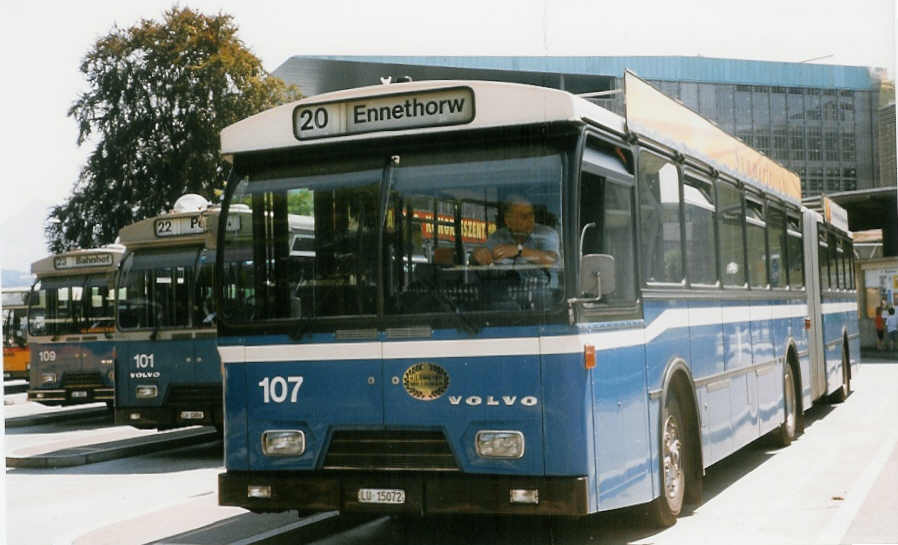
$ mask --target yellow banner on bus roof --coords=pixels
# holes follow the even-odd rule
[[[798,176],[721,129],[708,120],[660,92],[628,70],[625,74],[625,94],[627,124],[632,130],[654,137],[668,144],[683,144],[689,153],[693,153],[700,159],[709,160],[713,166],[721,165],[738,174],[800,201],[801,197],[800,180]]]

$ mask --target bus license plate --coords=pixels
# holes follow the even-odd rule
[[[71,393],[71,397],[74,398],[86,398],[87,396],[87,392],[85,391],[72,391]]]
[[[377,489],[363,488],[358,490],[358,499],[359,503],[376,504],[405,504],[405,491],[401,489]]]
[[[204,419],[204,411],[181,411],[180,415],[182,420],[199,419]]]

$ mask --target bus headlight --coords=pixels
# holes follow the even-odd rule
[[[502,458],[517,459],[523,456],[525,448],[525,442],[523,434],[518,431],[494,430],[483,430],[477,432],[475,438],[475,446],[477,454],[482,457],[491,458]]]
[[[136,399],[147,399],[156,398],[158,395],[158,389],[156,385],[138,385],[136,388]]]
[[[262,453],[269,456],[298,456],[304,453],[305,449],[305,435],[303,431],[297,430],[268,430],[262,433]]]
[[[57,381],[57,375],[54,373],[42,373],[40,377],[40,382],[43,386],[43,384],[54,383]]]

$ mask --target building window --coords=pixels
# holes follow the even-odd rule
[[[848,191],[857,190],[856,169],[852,168],[845,168],[842,172],[843,180],[843,184],[844,190]]]
[[[836,121],[838,116],[838,100],[836,91],[831,89],[823,91],[823,120],[831,122]]]
[[[841,138],[842,142],[841,150],[842,152],[842,160],[848,162],[853,162],[856,160],[855,145],[855,136],[853,132],[849,133],[843,133]]]
[[[820,89],[810,89],[809,88],[805,103],[806,107],[806,115],[808,120],[819,121],[821,118],[821,110]]]
[[[795,120],[801,120],[805,118],[804,99],[804,89],[800,88],[790,88],[788,98],[788,114],[790,119]]]
[[[818,161],[822,160],[822,129],[819,127],[808,127],[807,132],[808,161]]]
[[[824,141],[825,157],[827,161],[839,161],[838,136],[835,130],[826,130],[824,134]]]
[[[826,190],[829,192],[836,192],[841,190],[840,179],[839,175],[841,170],[837,168],[826,168]]]

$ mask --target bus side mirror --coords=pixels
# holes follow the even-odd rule
[[[580,273],[579,292],[582,294],[591,294],[597,298],[601,298],[603,295],[612,293],[615,289],[615,269],[614,264],[615,260],[613,256],[605,254],[587,254],[580,257]]]

